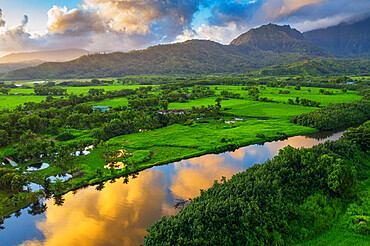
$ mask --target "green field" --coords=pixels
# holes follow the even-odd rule
[[[315,129],[290,123],[289,119],[293,116],[317,110],[319,108],[287,104],[288,98],[293,100],[297,97],[318,101],[323,106],[333,103],[348,102],[361,99],[357,92],[353,91],[342,92],[341,90],[325,89],[333,92],[333,95],[324,95],[319,92],[320,88],[302,88],[298,91],[291,88],[275,88],[258,86],[261,97],[273,98],[273,102],[254,101],[241,86],[218,85],[209,87],[215,90],[215,96],[195,98],[182,103],[174,102],[168,105],[168,109],[188,109],[216,104],[216,100],[224,90],[242,94],[240,99],[233,99],[223,98],[221,102],[221,115],[213,118],[203,118],[195,119],[185,124],[173,124],[159,129],[151,130],[142,129],[136,133],[114,137],[105,142],[86,156],[74,157],[68,165],[73,169],[77,169],[85,174],[81,177],[76,177],[62,184],[56,193],[63,193],[87,185],[136,172],[155,165],[165,164],[209,153],[220,153],[247,145],[280,139],[282,135],[287,136],[300,135],[316,131]],[[33,94],[33,89],[18,89],[12,89],[10,93],[20,93],[24,95],[0,95],[0,108],[13,109],[24,102],[39,102],[46,99],[46,96],[38,96]],[[124,150],[133,156],[121,161],[127,162],[127,168],[112,171],[103,167],[109,162],[102,157],[107,150],[112,151]],[[91,129],[72,129],[68,127],[59,129],[59,133],[67,131],[73,134],[77,138],[67,141],[56,141],[57,145],[76,145],[82,141],[91,144],[94,140],[90,135]],[[102,88],[108,91],[127,89],[137,89],[141,85],[124,85],[116,83],[108,86],[74,87],[65,87],[69,94],[87,94],[91,88]],[[50,168],[32,173],[32,177],[29,177],[32,182],[41,183],[46,177],[67,172],[51,161]],[[109,106],[113,108],[128,105],[128,97],[119,97],[100,101],[89,101],[88,105]],[[11,146],[0,148],[0,157],[11,156],[13,151]],[[55,139],[58,135],[46,134],[38,134],[40,138]],[[280,90],[289,90],[290,94],[278,94]],[[160,90],[156,90],[149,93],[159,95]],[[25,168],[28,164],[20,164],[20,168]],[[100,168],[101,174],[96,174]]]
[[[23,103],[28,102],[40,102],[46,99],[46,96],[35,95],[33,89],[13,88],[8,94],[18,93],[22,93],[23,95],[0,95],[0,109],[5,108],[12,109]],[[134,85],[130,85],[112,84],[114,85],[104,86],[78,87],[59,87],[57,88],[67,89],[68,94],[87,94],[89,90],[93,88],[96,89],[103,89],[106,91],[114,91],[124,89],[135,89],[142,86]],[[105,104],[105,101],[99,103],[96,105],[101,105],[114,107],[116,106],[127,105],[127,98],[117,98],[119,99],[107,100],[107,104]],[[58,98],[62,96],[53,96]],[[121,105],[121,99],[123,102]]]

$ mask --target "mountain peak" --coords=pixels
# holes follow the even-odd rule
[[[298,53],[315,56],[332,56],[331,54],[312,44],[307,41],[301,32],[287,25],[280,26],[275,24],[270,23],[254,29],[253,29],[241,35],[230,43],[231,45],[240,46],[249,46],[263,50],[268,51],[272,51],[276,53]]]
[[[366,18],[356,22],[352,22],[348,23],[344,22],[337,25],[321,29],[314,30],[304,33],[305,38],[314,44],[339,56],[344,57],[348,57],[353,58],[357,57],[370,58],[370,34],[369,30],[370,22],[370,17]]]

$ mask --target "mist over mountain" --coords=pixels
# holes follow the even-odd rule
[[[89,53],[89,51],[81,49],[65,49],[61,50],[39,51],[32,52],[12,53],[4,56],[0,58],[0,63],[24,63],[32,61],[51,62],[61,61],[66,61],[78,58],[79,57],[85,55]]]
[[[323,29],[313,30],[314,31],[305,32],[304,35],[309,41],[318,46],[333,53],[334,54],[341,57],[348,57],[353,58],[355,57],[370,58],[370,17],[365,19],[354,23],[341,23],[341,24]]]

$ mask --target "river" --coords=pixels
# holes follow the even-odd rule
[[[278,151],[288,145],[295,147],[309,147],[330,140],[337,140],[344,132],[323,132],[315,133],[304,136],[295,136],[283,141],[268,142],[262,145],[252,145],[241,148],[233,152],[227,152],[215,155],[207,155],[162,166],[153,167],[128,178],[122,178],[105,182],[103,186],[91,186],[80,189],[74,192],[70,192],[63,196],[64,204],[56,205],[54,199],[48,199],[43,202],[48,206],[44,213],[36,215],[29,214],[30,208],[26,208],[6,219],[3,225],[4,229],[0,230],[0,245],[48,245],[53,246],[64,245],[138,245],[142,244],[147,227],[163,216],[169,216],[177,214],[179,210],[173,207],[174,201],[178,199],[187,199],[200,195],[200,189],[206,189],[211,186],[216,179],[220,180],[223,175],[230,179],[235,174],[242,171],[256,163],[262,163],[268,159],[274,157]]]

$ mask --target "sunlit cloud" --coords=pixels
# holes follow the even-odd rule
[[[103,192],[98,192],[92,187],[79,191],[74,197],[71,193],[66,194],[63,206],[53,206],[52,201],[48,201],[48,208],[45,214],[45,219],[38,222],[37,227],[45,236],[45,240],[32,240],[24,242],[23,245],[31,246],[42,245],[50,246],[69,245],[128,245],[139,245],[146,232],[146,228],[163,215],[167,215],[166,213],[174,214],[175,210],[170,207],[165,207],[165,211],[163,211],[163,205],[166,195],[163,182],[164,178],[163,172],[146,171],[140,174],[140,179],[133,179],[127,184],[123,185],[121,179],[114,183],[106,183]]]
[[[335,25],[343,21],[357,20],[369,16],[370,2],[366,0],[357,0],[349,2],[348,0],[217,0],[168,0],[164,1],[150,0],[84,0],[78,5],[69,9],[65,6],[53,6],[47,13],[48,19],[46,33],[30,33],[27,29],[28,19],[24,19],[18,26],[6,27],[6,20],[0,9],[0,53],[8,52],[71,48],[84,48],[93,51],[126,51],[145,48],[151,45],[184,41],[190,39],[205,39],[227,44],[233,39],[252,28],[271,22],[279,24],[288,24],[301,31],[305,31]]]
[[[48,11],[48,21],[47,26],[49,34],[53,34],[57,33],[59,34],[74,35],[79,35],[91,32],[95,32],[97,33],[104,32],[106,29],[101,19],[98,15],[96,11],[92,11],[75,9],[68,10],[67,7],[59,7],[54,5],[53,8]]]
[[[230,178],[235,173],[239,171],[236,167],[232,167],[228,165],[220,165],[225,163],[225,157],[218,155],[208,155],[200,157],[177,163],[179,168],[177,174],[172,176],[172,184],[169,188],[175,196],[186,199],[195,197],[200,195],[200,189],[207,189],[213,185],[214,180],[220,180],[224,176]]]
[[[3,20],[3,16],[2,9],[0,9],[0,28],[5,26],[5,21]]]

